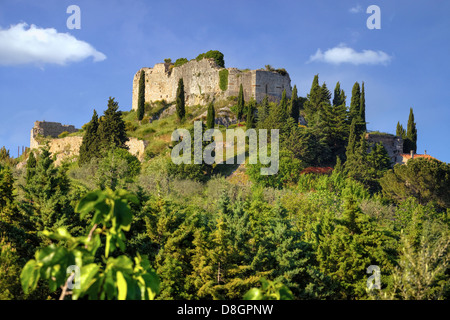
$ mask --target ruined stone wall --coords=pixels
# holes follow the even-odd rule
[[[140,74],[143,69],[145,76],[145,102],[161,100],[163,99],[169,102],[175,101],[179,78],[183,78],[185,89],[186,105],[205,104],[214,99],[219,100],[238,95],[240,84],[243,84],[244,97],[247,102],[253,95],[259,103],[263,98],[267,92],[271,100],[279,100],[284,89],[286,89],[288,99],[291,95],[291,91],[290,78],[288,74],[282,75],[276,72],[261,70],[242,71],[235,68],[228,68],[229,73],[228,78],[228,85],[225,91],[221,90],[219,86],[220,77],[218,72],[224,68],[218,67],[214,59],[203,59],[199,61],[193,60],[179,67],[171,68],[172,64],[162,63],[157,64],[152,68],[142,68],[134,75],[133,82],[133,86],[132,109],[137,110],[137,105]]]
[[[368,133],[366,136],[369,145],[374,144],[381,142],[387,151],[392,163],[397,163],[402,161],[403,145],[403,139],[397,136],[386,134],[374,134]]]
[[[52,156],[56,156],[55,165],[58,166],[65,160],[71,158],[75,160],[78,156],[80,147],[82,143],[83,137],[79,136],[74,136],[72,137],[68,137],[52,139],[49,142],[49,151]],[[135,138],[130,138],[126,143],[129,149],[128,150],[131,154],[135,156],[142,162],[145,156],[145,149],[149,142]],[[32,148],[33,149],[40,147],[40,145],[38,144]]]
[[[30,147],[31,149],[39,147],[39,143],[36,139],[39,135],[43,137],[49,137],[57,138],[61,133],[66,132],[72,133],[78,131],[73,125],[63,125],[60,123],[56,122],[36,121],[31,131],[30,140]]]
[[[286,94],[287,98],[291,97],[292,92],[289,75],[284,76],[276,72],[271,72],[256,70],[255,73],[255,97],[258,102],[262,100],[265,96],[267,94],[270,100],[275,101],[279,101],[281,98],[283,90],[286,90]]]

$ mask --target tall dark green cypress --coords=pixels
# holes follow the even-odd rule
[[[27,161],[26,168],[26,181],[29,182],[34,175],[37,162],[36,157],[35,159],[34,152],[30,150],[30,154]]]
[[[98,131],[99,124],[98,117],[96,110],[94,109],[93,115],[91,121],[87,125],[86,131],[83,137],[82,143],[80,147],[79,154],[79,164],[84,164],[89,162],[93,158],[99,157],[100,151],[100,143]]]
[[[294,85],[294,87],[292,91],[292,94],[290,102],[290,116],[294,119],[295,123],[298,123],[299,118],[300,114],[300,108],[296,85]]]
[[[361,97],[360,86],[358,82],[355,82],[355,83],[352,89],[352,95],[350,104],[349,117],[349,122],[351,123],[354,118],[358,120],[358,119],[360,115],[360,111]]]
[[[142,70],[140,74],[139,85],[138,99],[137,114],[137,118],[140,122],[143,119],[145,111],[145,74],[143,70]]]
[[[241,121],[243,115],[245,102],[244,98],[243,87],[241,83],[240,86],[238,97],[237,112],[237,118],[238,122]]]
[[[396,131],[396,136],[401,137],[404,141],[406,138],[406,132],[402,125],[401,125],[399,121],[397,124]]]
[[[252,97],[249,102],[247,107],[246,126],[247,129],[254,128],[255,128],[255,117],[254,115],[256,107],[256,102],[253,97]]]
[[[340,82],[337,82],[334,91],[333,101],[333,106],[335,107],[345,104],[346,97],[345,96],[344,89],[343,91],[340,87]]]
[[[287,106],[286,89],[284,89],[282,93],[282,95],[281,99],[279,103],[279,108],[286,114],[288,114]]]
[[[180,121],[183,121],[185,117],[185,95],[183,78],[179,78],[178,85],[176,95],[176,108],[177,116]]]
[[[100,151],[107,151],[111,148],[117,147],[127,149],[127,147],[125,144],[128,140],[126,133],[125,124],[122,118],[122,112],[118,110],[119,106],[117,102],[113,100],[115,99],[110,97],[108,101],[108,106],[104,113],[103,117],[99,119],[98,131],[99,139],[101,144]]]
[[[307,100],[303,104],[305,119],[307,122],[309,127],[313,127],[317,124],[318,120],[318,114],[321,108],[321,105],[323,101],[324,95],[323,88],[319,84],[318,74],[314,76],[310,92],[307,96]]]
[[[346,152],[346,161],[347,161],[351,160],[355,153],[356,146],[357,144],[356,125],[356,119],[354,118],[351,123],[350,130],[347,147]]]
[[[266,95],[263,99],[258,109],[258,118],[257,120],[259,129],[260,128],[264,128],[266,119],[269,117],[270,112],[270,108],[268,96]]]
[[[215,110],[213,102],[211,102],[208,107],[207,114],[206,128],[209,129],[213,129],[215,125]]]
[[[364,82],[362,82],[361,92],[360,103],[360,108],[359,117],[361,122],[360,127],[360,131],[362,132],[366,132],[367,130],[366,124],[365,107],[365,93]]]
[[[405,151],[407,152],[414,151],[415,154],[417,150],[417,133],[416,124],[414,121],[414,117],[413,110],[411,107],[410,110],[407,127],[407,131],[406,136],[407,134],[407,144],[408,150]]]

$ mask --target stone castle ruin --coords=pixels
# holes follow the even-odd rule
[[[64,132],[73,133],[79,131],[72,125],[63,125],[60,123],[56,122],[36,121],[31,131],[30,142],[30,149],[38,148],[40,144],[39,145],[38,138],[41,137],[48,137],[57,138],[60,134]]]
[[[375,144],[381,142],[386,150],[390,159],[392,164],[402,163],[403,159],[403,139],[397,136],[385,133],[367,133],[366,138],[369,145]]]
[[[267,95],[271,101],[277,101],[281,99],[283,90],[286,90],[286,96],[290,99],[292,91],[290,78],[288,73],[280,73],[276,71],[270,71],[262,69],[243,71],[236,68],[222,68],[218,66],[214,59],[206,58],[199,61],[192,60],[180,66],[174,67],[172,63],[158,63],[152,68],[142,68],[134,75],[133,82],[132,109],[137,111],[137,105],[139,90],[139,83],[141,71],[144,71],[145,77],[145,102],[151,102],[161,100],[165,100],[169,102],[176,100],[176,93],[179,79],[183,78],[185,93],[186,105],[206,104],[213,99],[218,100],[222,100],[232,96],[238,96],[240,85],[243,84],[244,98],[247,102],[253,96],[258,103]]]

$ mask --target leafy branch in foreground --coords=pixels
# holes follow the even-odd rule
[[[159,279],[146,256],[137,255],[133,260],[126,256],[109,257],[118,248],[123,252],[125,248],[125,238],[124,231],[129,231],[132,219],[132,214],[128,202],[138,203],[138,198],[124,190],[108,190],[91,192],[81,199],[76,209],[82,219],[88,214],[93,212],[91,224],[92,228],[87,236],[77,237],[72,237],[65,228],[60,228],[53,233],[46,230],[42,233],[50,239],[59,241],[58,245],[53,243],[47,247],[37,251],[34,259],[27,262],[23,269],[20,277],[22,286],[25,293],[36,289],[39,280],[44,279],[48,281],[50,291],[54,292],[58,287],[62,288],[60,300],[71,294],[73,300],[83,297],[91,299],[117,299],[121,300],[130,299],[154,299],[159,292]],[[78,266],[80,273],[79,279],[75,279],[73,274],[67,275],[68,267]],[[102,239],[106,239],[104,245],[105,250],[100,259],[96,259],[96,252],[103,244]],[[72,291],[67,291],[73,280],[75,280],[75,286]]]
[[[261,284],[261,288],[252,288],[244,295],[243,299],[246,300],[293,300],[293,295],[289,288],[280,282],[267,280],[264,278],[260,279]]]

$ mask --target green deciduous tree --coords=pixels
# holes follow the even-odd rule
[[[407,165],[396,164],[393,169],[387,172],[380,181],[383,192],[387,197],[399,202],[406,200],[409,196],[417,199],[419,203],[424,205],[432,201],[442,208],[448,208],[450,205],[450,190],[447,185],[450,185],[450,165],[434,159],[418,158],[408,160]]]
[[[60,297],[62,301],[68,294],[68,283],[73,281],[77,274],[73,273],[68,276],[66,270],[71,266],[76,266],[80,269],[79,280],[79,288],[73,288],[71,295],[73,300],[85,297],[89,299],[98,300],[126,299],[133,300],[137,299],[142,300],[154,299],[159,291],[159,279],[145,256],[141,257],[139,254],[132,259],[125,255],[112,255],[118,248],[124,253],[126,240],[124,232],[129,230],[132,219],[132,214],[128,202],[137,203],[137,198],[123,190],[114,191],[107,190],[92,192],[86,195],[78,204],[76,211],[81,213],[82,219],[92,212],[94,212],[91,222],[91,231],[88,235],[80,237],[74,237],[64,228],[58,228],[54,233],[46,230],[42,234],[54,241],[60,241],[59,245],[54,243],[36,252],[35,259],[29,260],[24,267],[20,276],[23,290],[27,293],[36,289],[39,280],[46,280],[51,292],[55,292],[58,288],[62,288]],[[102,259],[95,258],[98,253]],[[98,249],[104,248],[103,253]]]

